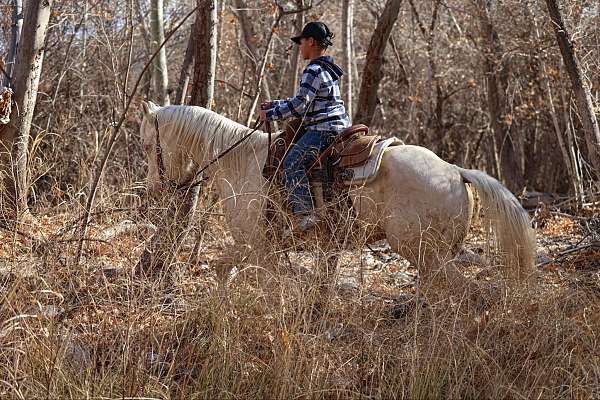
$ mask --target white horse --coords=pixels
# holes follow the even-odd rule
[[[519,271],[519,276],[532,270],[535,251],[535,239],[528,215],[513,195],[497,180],[480,171],[464,169],[443,161],[428,149],[418,146],[405,145],[389,148],[384,155],[378,176],[374,181],[352,191],[351,198],[358,219],[367,223],[376,224],[394,251],[418,267],[423,278],[442,276],[448,284],[463,276],[447,262],[457,254],[471,224],[474,206],[469,184],[477,191],[486,217],[491,223],[502,251],[507,257],[508,269]],[[142,106],[143,116],[140,129],[144,149],[148,157],[148,189],[150,193],[159,192],[165,180],[175,184],[190,181],[199,167],[203,166],[252,130],[204,108],[189,106],[159,106],[143,102]],[[264,245],[265,213],[264,207],[268,184],[261,173],[267,154],[268,134],[257,130],[251,137],[204,172],[204,176],[212,182],[217,194],[222,201],[227,224],[237,244],[244,244],[258,250]],[[165,168],[159,167],[161,157]],[[157,148],[162,154],[157,158]]]

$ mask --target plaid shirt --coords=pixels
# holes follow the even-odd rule
[[[300,82],[300,86],[295,96],[288,99],[272,101],[272,108],[266,111],[266,117],[269,121],[285,119],[291,117],[301,118],[305,127],[310,130],[332,132],[339,132],[350,126],[350,120],[347,114],[340,94],[339,81],[342,71],[332,63],[332,57],[326,56],[311,62],[304,70]],[[332,68],[323,67],[323,62],[331,64]]]

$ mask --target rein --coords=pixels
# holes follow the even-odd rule
[[[237,141],[210,161],[200,169],[189,179],[178,185],[171,181],[169,181],[176,190],[189,190],[200,184],[207,179],[200,175],[207,169],[244,142],[262,126],[263,122],[257,119],[257,120],[252,130]],[[158,116],[157,115],[154,122],[156,133],[156,144],[155,146],[156,156],[161,183],[165,181],[165,170],[164,161],[162,155],[162,149],[160,145],[159,126]]]

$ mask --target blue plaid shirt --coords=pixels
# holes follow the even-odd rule
[[[285,119],[291,117],[301,118],[305,127],[310,130],[332,132],[339,132],[350,126],[350,120],[347,114],[340,94],[339,79],[343,73],[340,68],[336,66],[330,56],[324,56],[310,62],[304,70],[300,82],[300,86],[295,96],[288,99],[272,101],[272,108],[266,111],[266,117],[269,121]]]

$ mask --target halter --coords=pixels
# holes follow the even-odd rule
[[[160,137],[158,115],[155,116],[154,124],[156,135],[155,151],[156,159],[159,171],[160,182],[165,184],[165,181],[177,191],[184,190],[186,191],[200,185],[206,178],[200,176],[204,171],[246,140],[259,129],[263,122],[257,119],[255,125],[251,131],[210,161],[187,180],[180,184],[174,182],[165,178],[165,168],[162,153],[162,149],[160,145]],[[271,135],[269,131],[269,140]]]

